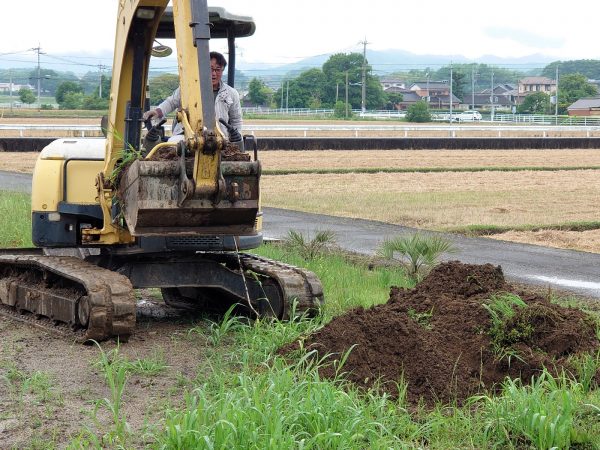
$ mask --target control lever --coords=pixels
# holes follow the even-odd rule
[[[163,126],[167,119],[165,118],[161,119],[156,125],[152,126],[152,119],[150,118],[143,122],[147,130],[146,136],[144,137],[143,144],[143,154],[144,156],[150,152],[152,148],[162,141],[164,134],[164,130]]]

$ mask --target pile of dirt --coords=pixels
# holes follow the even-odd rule
[[[493,392],[506,377],[520,378],[526,383],[546,366],[552,373],[566,366],[568,356],[597,349],[599,345],[593,321],[580,310],[552,304],[544,297],[515,289],[506,282],[500,267],[491,265],[468,265],[454,261],[439,265],[416,288],[409,290],[392,287],[389,302],[368,309],[358,308],[338,317],[304,341],[304,347],[317,353],[331,362],[352,349],[342,371],[347,379],[362,387],[377,386],[394,397],[398,397],[397,382],[403,378],[408,384],[407,401],[415,405],[421,399],[429,405],[439,401],[445,403],[456,401],[460,404],[471,395],[481,392]],[[490,304],[490,297],[515,293],[526,303],[527,307],[515,307],[515,315],[508,325],[505,345],[518,353],[511,357],[502,357],[494,349],[490,335],[491,317],[484,304]],[[335,377],[335,364],[329,364],[321,369],[323,377]],[[298,347],[296,343],[281,350],[285,353]]]
[[[221,159],[224,161],[250,161],[251,158],[249,153],[241,151],[238,146],[229,142],[226,142],[221,152]],[[178,159],[177,150],[175,147],[164,147],[157,150],[148,160],[153,161],[169,161]],[[193,161],[194,157],[188,157],[189,161]]]

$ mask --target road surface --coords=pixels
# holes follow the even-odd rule
[[[465,263],[476,264],[490,263],[501,266],[507,278],[517,282],[539,285],[600,299],[600,254],[550,248],[540,246],[506,242],[483,238],[470,238],[454,234],[444,234],[444,237],[452,242],[456,248],[456,252],[445,256],[445,260],[459,260]],[[283,239],[291,229],[311,235],[318,231],[330,230],[336,233],[336,242],[345,249],[366,254],[374,254],[378,246],[385,238],[417,232],[417,229],[367,220],[344,218],[272,208],[264,208],[263,231],[266,238]],[[31,192],[31,175],[6,172],[0,171],[0,189],[24,192]]]

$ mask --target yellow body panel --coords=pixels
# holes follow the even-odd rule
[[[62,178],[64,159],[38,159],[35,166],[32,183],[32,195],[31,199],[32,205],[32,211],[39,211],[52,212],[57,211],[58,206],[58,202],[62,200],[62,190],[63,182]]]
[[[36,163],[33,176],[32,189],[32,211],[41,211],[52,212],[57,211],[59,201],[81,204],[98,204],[97,191],[93,182],[98,172],[102,169],[103,161],[92,161],[88,160],[74,161],[69,161],[67,165],[67,183],[66,198],[64,198],[63,185],[63,176],[65,163],[64,159],[53,158],[49,159],[39,159]]]
[[[65,201],[72,203],[83,204],[97,204],[99,203],[97,190],[93,182],[96,176],[102,169],[104,161],[69,161],[67,168],[67,189]]]

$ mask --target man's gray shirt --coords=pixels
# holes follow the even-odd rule
[[[224,120],[239,131],[242,132],[242,112],[240,103],[239,94],[236,90],[225,83],[221,82],[217,93],[215,96],[215,113],[217,124],[225,137],[229,138],[228,130],[219,121],[220,118]],[[180,86],[173,92],[174,93],[158,105],[164,117],[171,112],[181,107],[181,97]],[[172,135],[183,134],[183,128],[180,123],[176,123],[172,131]]]

